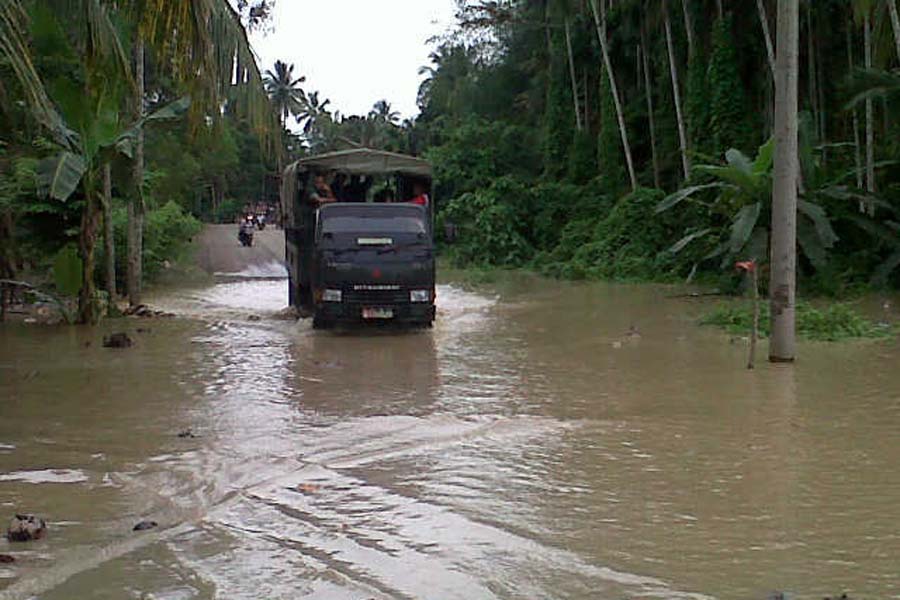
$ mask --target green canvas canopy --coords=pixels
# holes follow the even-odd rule
[[[295,164],[298,170],[304,170],[327,171],[332,170],[353,175],[385,175],[398,174],[415,177],[431,178],[432,172],[430,164],[424,160],[410,156],[389,152],[364,148],[326,153],[299,160]]]

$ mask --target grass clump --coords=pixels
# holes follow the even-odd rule
[[[889,324],[873,322],[861,315],[851,306],[845,303],[833,304],[823,309],[818,309],[807,303],[798,303],[796,310],[797,331],[800,336],[809,340],[833,342],[850,339],[878,339],[889,338],[896,334],[896,328]],[[722,304],[701,318],[700,324],[719,327],[734,335],[749,335],[752,325],[752,306],[748,303],[740,304]],[[768,303],[762,303],[760,307],[760,336],[768,337],[770,330],[770,317]]]

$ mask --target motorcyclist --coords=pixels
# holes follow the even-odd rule
[[[251,246],[252,244],[254,225],[250,217],[247,217],[240,222],[238,237],[242,244],[246,246]]]

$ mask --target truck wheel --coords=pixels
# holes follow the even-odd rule
[[[333,328],[334,324],[333,322],[322,317],[318,315],[314,315],[312,325],[313,329],[320,330],[324,330]]]

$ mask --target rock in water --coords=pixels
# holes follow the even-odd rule
[[[133,341],[126,333],[123,332],[119,333],[115,333],[104,337],[103,342],[103,346],[107,348],[129,348],[133,345]]]
[[[13,563],[15,562],[15,558],[13,556],[5,554],[0,554],[0,564],[6,564]]]
[[[152,529],[158,527],[158,523],[154,521],[142,521],[133,526],[133,531],[144,531]]]
[[[39,539],[43,537],[46,533],[47,526],[44,520],[33,515],[23,515],[17,514],[11,521],[7,533],[7,538],[13,542],[25,542]]]

